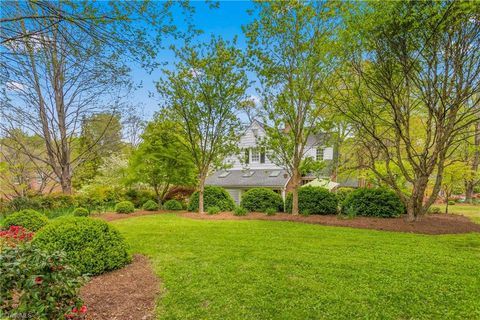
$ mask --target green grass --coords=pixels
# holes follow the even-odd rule
[[[129,243],[132,251],[149,255],[165,291],[158,300],[157,319],[417,319],[480,319],[480,234],[437,236],[418,235],[271,221],[218,221],[192,220],[172,215],[157,215],[114,221]]]
[[[449,205],[449,213],[456,214],[460,214],[470,218],[473,222],[480,223],[480,205],[454,204],[456,205]],[[442,213],[446,212],[445,211],[445,204],[436,204],[431,207],[436,207],[440,208]]]

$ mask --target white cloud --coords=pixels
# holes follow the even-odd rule
[[[22,90],[26,87],[24,85],[18,82],[12,81],[10,81],[6,83],[6,88],[12,91],[15,91]]]

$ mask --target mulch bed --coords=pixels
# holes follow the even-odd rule
[[[181,213],[181,216],[194,219],[217,220],[263,220],[286,221],[291,221],[332,226],[337,226],[390,231],[436,235],[437,234],[457,234],[475,232],[480,232],[480,224],[475,224],[466,217],[460,215],[444,214],[426,215],[421,220],[414,222],[407,222],[404,217],[396,218],[383,218],[357,217],[353,219],[343,219],[335,215],[312,215],[308,216],[294,215],[283,213],[278,213],[272,216],[268,216],[263,213],[250,213],[246,216],[236,216],[231,213],[225,212],[215,215],[200,214],[191,212]]]
[[[134,255],[132,263],[121,269],[93,277],[81,290],[80,296],[88,308],[87,319],[92,320],[146,320],[154,318],[154,310],[156,297],[159,291],[159,282],[152,269],[150,263],[147,258],[141,255]]]

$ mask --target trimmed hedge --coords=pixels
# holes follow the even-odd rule
[[[266,212],[267,209],[273,209],[277,212],[283,211],[283,206],[284,208],[282,197],[277,193],[270,189],[266,188],[253,188],[243,193],[241,200],[241,206],[246,209],[252,212]]]
[[[124,214],[133,213],[135,209],[133,203],[129,201],[122,201],[118,203],[117,203],[115,207],[115,212]]]
[[[347,215],[352,216],[363,216],[382,217],[386,218],[393,217],[397,217],[405,213],[405,207],[397,195],[393,191],[383,188],[361,188],[352,192],[347,196],[342,205],[342,212]]]
[[[171,210],[175,211],[178,210],[182,210],[183,208],[182,204],[180,201],[173,199],[166,201],[163,206],[165,210]]]
[[[235,207],[235,203],[233,199],[229,193],[223,188],[215,186],[206,186],[204,192],[204,208],[207,209],[210,207],[218,207],[222,211],[233,211]],[[198,211],[199,201],[199,195],[198,190],[192,194],[189,202],[188,211]]]
[[[74,209],[73,214],[74,216],[78,216],[83,217],[89,216],[90,212],[85,208],[81,207],[77,207],[79,208]]]
[[[147,211],[154,211],[158,210],[158,206],[157,202],[156,202],[152,200],[148,200],[143,204],[142,208]]]
[[[51,252],[58,251],[65,251],[68,263],[78,268],[82,274],[98,274],[122,267],[130,261],[130,257],[127,251],[127,246],[122,236],[115,228],[104,221],[85,217],[63,217],[54,220],[35,235],[33,243]]]
[[[30,209],[26,209],[13,213],[7,216],[3,222],[3,227],[8,228],[13,225],[20,226],[30,231],[35,232],[43,227],[48,224],[49,220],[45,215],[37,211]]]
[[[345,199],[349,194],[355,190],[354,188],[346,187],[341,187],[336,190],[336,192],[337,198],[340,205],[342,204]]]
[[[320,215],[337,214],[338,200],[335,194],[330,192],[326,189],[321,187],[305,186],[298,189],[299,207],[299,213],[302,214],[320,214]],[[287,196],[285,203],[286,212],[292,213],[292,206],[293,196],[290,192]]]

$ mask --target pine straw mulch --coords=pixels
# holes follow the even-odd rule
[[[175,212],[162,210],[158,211],[151,211],[139,210],[129,214],[121,214],[113,212],[110,212],[91,215],[93,217],[102,219],[106,221],[110,221],[124,219],[135,217],[148,215],[165,214],[170,214]],[[176,211],[179,212],[183,212],[181,211]]]
[[[153,271],[150,263],[146,257],[141,255],[134,255],[132,263],[121,269],[110,272],[94,277],[85,285],[81,289],[80,296],[88,307],[87,320],[149,320],[154,318],[154,313],[156,297],[159,292],[159,281]]]
[[[468,218],[460,215],[446,214],[432,214],[423,216],[419,221],[413,222],[407,222],[405,217],[391,218],[356,217],[352,219],[339,217],[338,215],[312,215],[306,216],[283,213],[278,213],[272,216],[268,216],[263,213],[250,213],[245,216],[236,216],[228,212],[224,212],[214,215],[200,214],[191,212],[181,213],[181,216],[194,219],[217,220],[260,220],[283,221],[290,221],[331,226],[336,226],[389,231],[413,233],[437,235],[438,234],[458,234],[476,232],[480,232],[480,224],[475,224]]]

